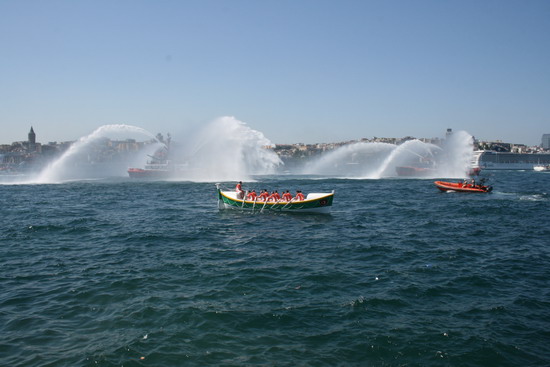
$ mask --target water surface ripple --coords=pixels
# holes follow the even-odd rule
[[[288,177],[262,177],[247,187],[316,191],[337,190],[332,215],[255,214],[217,211],[214,185],[183,182],[138,182],[129,180],[78,182],[54,185],[0,185],[0,202],[3,214],[0,235],[0,364],[7,366],[257,366],[550,366],[550,264],[549,175],[526,172],[493,172],[494,192],[488,195],[440,194],[430,180],[355,180]]]

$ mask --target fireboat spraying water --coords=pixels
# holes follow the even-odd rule
[[[320,153],[316,154],[298,149],[292,161],[261,133],[233,117],[221,117],[184,135],[178,142],[173,142],[170,134],[165,140],[160,133],[156,136],[141,128],[129,125],[104,125],[75,142],[58,158],[53,161],[32,179],[25,182],[40,183],[54,183],[75,180],[101,179],[111,177],[128,177],[140,179],[171,180],[180,180],[200,182],[222,182],[240,180],[252,180],[257,176],[278,174],[305,175],[365,179],[376,179],[390,177],[430,177],[465,178],[472,167],[473,155],[472,138],[468,133],[460,131],[447,135],[446,139],[435,144],[410,138],[397,143],[381,142],[363,142],[347,144],[331,150],[317,148]],[[110,140],[116,136],[122,136],[121,140]]]
[[[134,168],[132,167],[127,170],[128,174],[131,178],[146,179],[165,179],[173,177],[180,168],[186,165],[176,164],[170,159],[170,153],[171,137],[169,133],[166,142],[160,134],[156,139],[162,145],[151,155],[147,155],[149,159],[143,168]]]
[[[74,180],[82,180],[102,178],[116,176],[121,176],[122,167],[127,166],[127,162],[139,159],[135,154],[138,150],[136,141],[128,138],[132,136],[146,138],[155,143],[150,146],[154,149],[157,142],[154,136],[146,130],[139,127],[121,124],[103,125],[90,134],[82,137],[71,145],[61,156],[50,163],[37,175],[28,181],[34,183],[56,183]],[[123,137],[117,143],[120,149],[116,151],[110,138]],[[117,152],[122,154],[115,158]]]
[[[322,154],[318,157],[310,159],[302,170],[303,174],[328,175],[347,178],[370,179],[377,179],[389,177],[401,177],[424,178],[447,177],[462,178],[467,176],[473,172],[472,160],[473,152],[473,137],[464,131],[452,132],[448,131],[446,138],[440,146],[415,139],[407,140],[399,144],[395,144],[380,142],[362,142],[345,145],[334,150]]]
[[[129,168],[127,172],[131,178],[160,179],[168,178],[175,173],[175,166],[167,159],[168,149],[167,147],[163,147],[158,150],[152,155],[147,155],[150,159],[144,167],[145,168]]]
[[[133,178],[183,180],[202,182],[224,181],[248,179],[253,175],[263,175],[276,173],[278,167],[284,165],[277,154],[267,148],[273,145],[262,133],[250,128],[247,124],[232,117],[221,117],[201,128],[194,131],[182,142],[181,146],[176,146],[168,140],[165,145],[149,156],[149,162],[142,168],[128,168],[128,175]]]

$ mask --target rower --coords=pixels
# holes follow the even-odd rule
[[[292,200],[292,196],[288,190],[287,191],[283,193],[282,198],[284,201],[288,201],[287,202]]]
[[[300,190],[297,190],[295,198],[295,200],[299,201],[303,201],[304,200],[304,196]]]
[[[279,201],[281,198],[278,192],[277,191],[276,189],[269,197],[269,201]]]
[[[263,201],[267,201],[269,197],[269,195],[268,191],[264,189],[265,190],[261,190],[260,195],[258,197],[259,200]]]
[[[249,194],[248,192],[247,198],[252,201],[255,201],[257,197],[257,195],[255,191],[256,190],[252,190]]]

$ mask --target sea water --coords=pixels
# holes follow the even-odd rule
[[[245,188],[315,192],[336,191],[332,215],[218,211],[214,183],[149,182],[120,179],[69,182],[58,184],[0,185],[1,224],[0,233],[0,366],[490,366],[550,366],[550,173],[510,172],[488,173],[495,190],[489,194],[440,193],[429,179],[352,180],[309,176],[258,176],[255,182],[244,182]]]

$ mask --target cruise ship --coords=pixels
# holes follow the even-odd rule
[[[550,153],[538,153],[534,154],[516,153],[482,150],[474,152],[474,158],[472,162],[472,167],[478,167],[484,170],[533,170],[535,166],[550,164]]]

